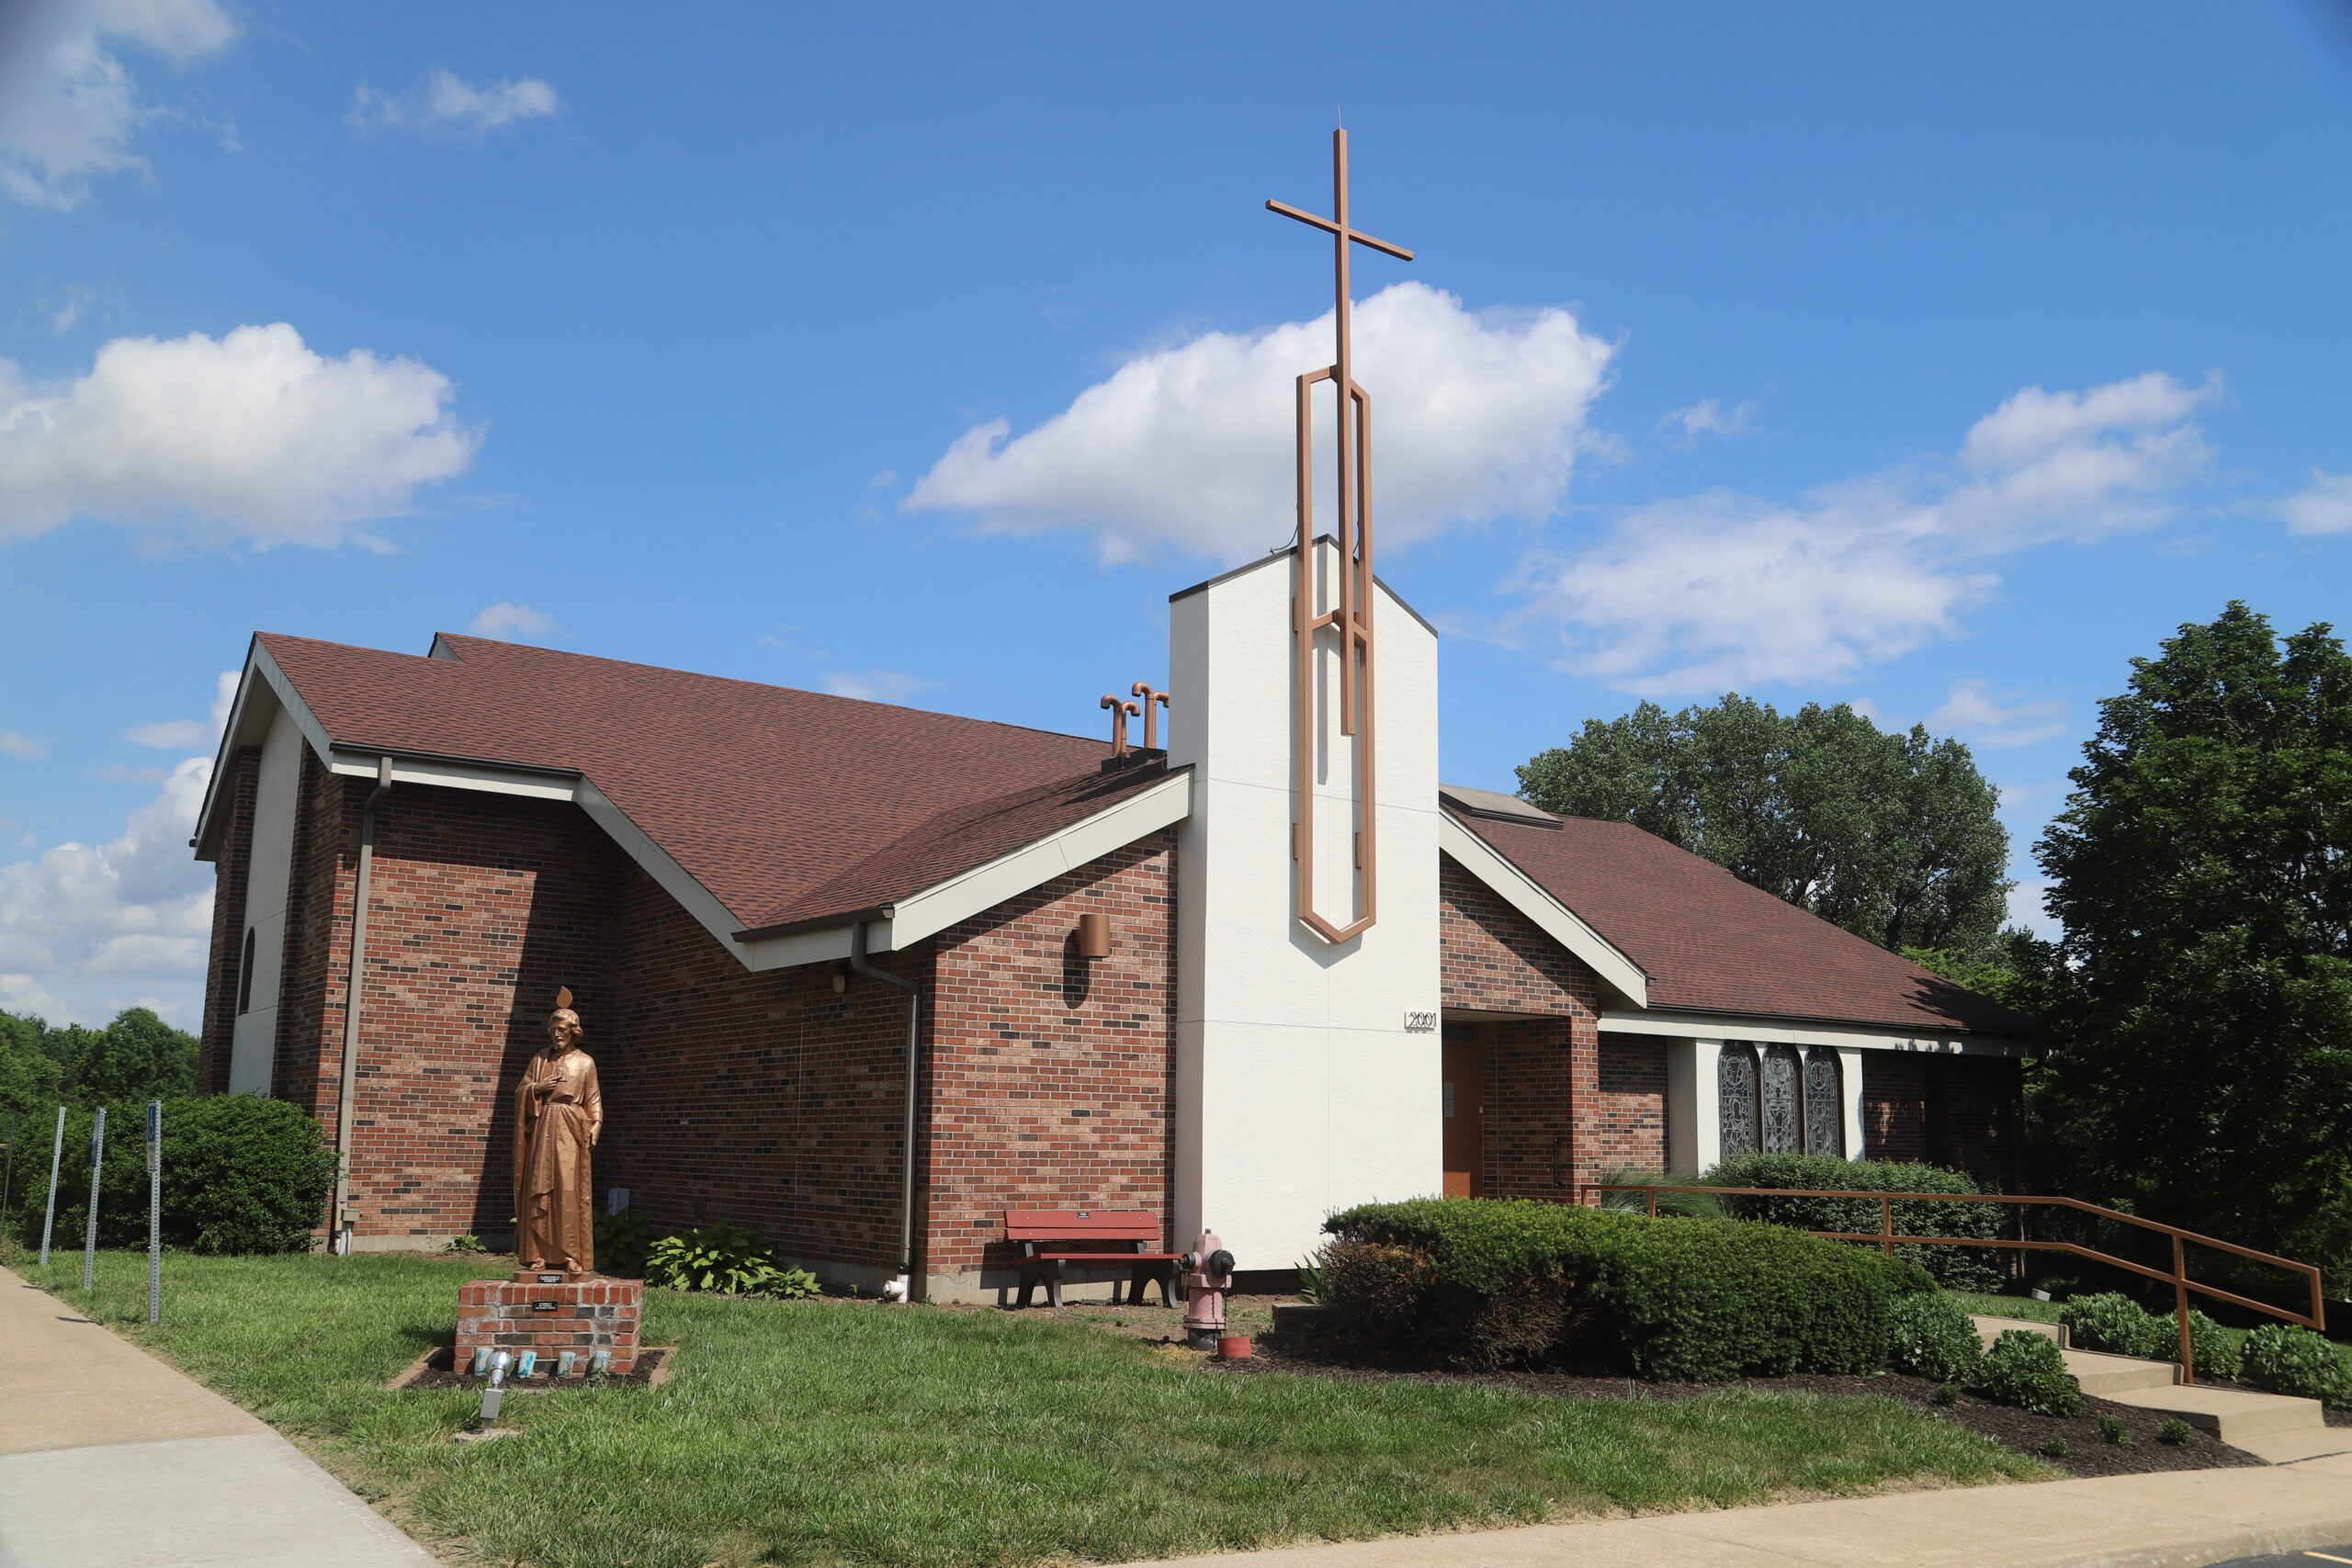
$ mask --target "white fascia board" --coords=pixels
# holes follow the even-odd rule
[[[218,850],[210,846],[219,794],[231,776],[230,760],[242,746],[260,744],[277,708],[288,711],[305,739],[322,761],[330,761],[331,743],[324,729],[257,637],[250,644],[248,657],[216,755],[192,843],[199,859],[216,857]]]
[[[393,752],[390,777],[394,784],[424,784],[565,802],[576,800],[582,781],[579,775],[503,768],[494,764],[454,762],[407,756]],[[337,750],[330,758],[330,770],[338,775],[373,779],[379,776],[378,751]]]
[[[873,931],[869,944],[876,950],[909,946],[1186,818],[1191,812],[1191,774],[1189,771],[1170,776],[1117,804],[1012,852],[897,901],[887,927]]]
[[[1595,972],[1600,981],[1638,1009],[1646,1007],[1646,974],[1631,959],[1449,812],[1441,812],[1440,849]]]
[[[2030,1042],[2015,1037],[1949,1032],[1906,1032],[1879,1025],[1814,1022],[1711,1013],[1635,1012],[1603,1010],[1598,1025],[1602,1032],[1666,1036],[1949,1055],[2021,1056],[2033,1054]]]

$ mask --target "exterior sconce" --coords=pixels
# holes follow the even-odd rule
[[[1077,934],[1079,957],[1091,961],[1107,958],[1111,945],[1110,928],[1108,915],[1095,913],[1080,915]]]
[[[844,994],[848,981],[848,970],[845,964],[836,963],[832,968],[831,977],[831,989],[836,995]]]

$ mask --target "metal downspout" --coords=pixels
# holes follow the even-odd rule
[[[380,755],[375,786],[363,806],[361,821],[336,1124],[337,1166],[333,1214],[334,1251],[347,1256],[352,1249],[353,1227],[349,1207],[351,1193],[351,1152],[362,976],[366,951],[376,811],[390,787],[391,758]]]
[[[908,993],[909,1006],[905,1077],[906,1084],[902,1136],[902,1197],[899,1257],[905,1301],[916,1300],[913,1238],[915,1206],[917,1096],[919,1079],[920,991],[914,983],[873,966],[866,960],[868,922],[859,921],[854,926],[850,964],[854,972],[897,987]]]

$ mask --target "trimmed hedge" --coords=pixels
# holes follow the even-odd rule
[[[1974,1193],[1984,1190],[1964,1172],[1924,1163],[1846,1159],[1826,1156],[1749,1153],[1725,1159],[1698,1179],[1702,1183],[1718,1186],[1897,1191]],[[1877,1233],[1883,1224],[1879,1202],[1870,1200],[1725,1196],[1720,1200],[1727,1215],[1811,1230]],[[1925,1268],[1945,1290],[1998,1292],[2007,1280],[2002,1254],[1991,1248],[1912,1245],[1896,1247],[1897,1257]],[[1893,1205],[1895,1230],[1918,1235],[1998,1238],[2010,1214],[2004,1205],[1917,1201]]]
[[[324,1216],[336,1161],[318,1122],[296,1104],[251,1095],[178,1097],[163,1101],[162,1239],[166,1246],[208,1255],[307,1251]],[[101,1174],[98,1237],[103,1247],[143,1247],[148,1235],[149,1179],[145,1165],[144,1103],[107,1107],[107,1143]],[[54,1247],[77,1251],[83,1243],[87,1208],[92,1112],[69,1112],[58,1185]],[[27,1137],[22,1127],[8,1228],[18,1242],[38,1247],[48,1193],[50,1127]]]
[[[1472,1366],[1525,1363],[1572,1352],[1619,1361],[1646,1378],[1672,1381],[1705,1381],[1798,1371],[1869,1372],[1886,1364],[1892,1304],[1899,1297],[1934,1288],[1919,1269],[1774,1225],[1690,1218],[1638,1216],[1537,1201],[1453,1199],[1365,1205],[1334,1215],[1324,1227],[1338,1239],[1326,1251],[1324,1290],[1341,1335],[1363,1349]]]
[[[1890,1306],[1890,1369],[1950,1384],[1974,1382],[1980,1372],[1983,1351],[1980,1335],[1970,1315],[1940,1292],[1924,1292],[1898,1297]]]
[[[2179,1360],[2178,1325],[2173,1314],[2150,1313],[2120,1292],[2104,1292],[2070,1299],[2059,1314],[2076,1348],[2156,1360]],[[2244,1341],[2201,1311],[2192,1308],[2188,1314],[2192,1354],[2199,1375],[2234,1378],[2242,1371]]]
[[[2245,1341],[2243,1376],[2247,1381],[2274,1393],[2318,1399],[2337,1409],[2352,1409],[2352,1366],[2326,1337],[2298,1325],[2268,1324],[2251,1331]]]

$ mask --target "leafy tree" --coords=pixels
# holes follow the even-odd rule
[[[1727,868],[1742,879],[1883,946],[1979,953],[1993,942],[2006,908],[2007,839],[1995,814],[1998,792],[1980,775],[1965,745],[1915,727],[1905,734],[1887,734],[1847,705],[1809,705],[1791,715],[1731,693],[1713,706],[1690,706],[1673,716],[1651,702],[1615,720],[1588,720],[1571,746],[1542,752],[1518,770],[1522,796],[1544,809],[1630,822]]]
[[[21,1117],[47,1113],[61,1100],[85,1110],[102,1102],[137,1101],[187,1093],[193,1089],[198,1043],[195,1037],[173,1027],[147,1008],[127,1009],[103,1029],[51,1025],[38,1017],[22,1017],[0,1011],[0,1115],[13,1110]]]
[[[2266,618],[2233,602],[2213,624],[2184,626],[2154,660],[2135,660],[2128,691],[2103,703],[2101,727],[2071,777],[2076,788],[2036,851],[2052,883],[2046,903],[2065,930],[2048,983],[2053,1037],[2034,1108],[2044,1132],[2041,1159],[2077,1194],[2324,1266],[2340,1287],[2352,1269],[2352,659],[2324,624],[2279,640]]]

